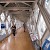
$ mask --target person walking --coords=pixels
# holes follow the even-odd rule
[[[24,29],[24,33],[25,31],[26,28],[24,27],[26,27],[25,22],[23,25]]]
[[[17,27],[13,24],[12,28],[12,32],[15,37],[16,28]]]

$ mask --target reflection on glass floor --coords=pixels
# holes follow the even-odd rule
[[[12,34],[1,43],[0,44],[0,50],[35,50],[34,46],[33,46],[28,32],[23,32],[23,28],[19,28],[21,29],[17,30],[17,33],[15,37],[12,35]]]

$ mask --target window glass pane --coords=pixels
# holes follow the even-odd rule
[[[8,21],[6,19],[6,31],[8,28]]]
[[[40,5],[41,3],[41,1],[43,0],[39,0]]]
[[[15,18],[14,24],[16,24],[17,20]]]
[[[4,13],[1,13],[1,20],[4,21],[5,20],[5,16]]]
[[[2,35],[6,34],[6,30],[4,29],[1,30],[1,35]]]
[[[9,22],[11,21],[10,14],[7,19],[8,19],[8,23]]]
[[[0,22],[0,31],[1,29],[1,20]]]
[[[50,15],[50,0],[45,0],[45,7],[49,13]]]
[[[23,24],[24,23],[18,20],[16,20],[16,29],[20,28]]]
[[[41,14],[39,19],[38,26],[38,30],[40,38],[41,39],[46,29],[47,28],[44,20],[42,15]]]
[[[39,12],[39,8],[37,4],[35,4],[34,16],[32,17],[35,17],[36,23],[37,21]]]
[[[49,34],[48,39],[50,42],[50,36]]]
[[[8,28],[8,34],[11,34],[11,28]]]

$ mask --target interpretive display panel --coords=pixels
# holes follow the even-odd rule
[[[1,29],[5,29],[6,27],[6,26],[3,22],[1,25]]]
[[[47,38],[43,44],[42,49],[45,50],[50,50],[50,37],[48,37],[48,40]]]

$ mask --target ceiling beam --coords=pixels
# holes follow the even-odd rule
[[[24,11],[20,11],[16,12],[18,11],[14,12],[13,11],[8,13],[15,14],[30,14],[30,12]]]
[[[0,5],[0,10],[3,10],[3,6]]]
[[[30,16],[30,14],[10,14],[16,17],[23,18],[21,17],[25,18],[29,18]]]
[[[22,2],[35,2],[35,0],[0,0],[0,3],[11,3]]]
[[[7,3],[3,6],[5,7],[10,3]]]
[[[30,10],[32,8],[30,7],[5,7],[4,10]]]
[[[24,2],[22,2],[22,3],[31,7],[32,6]]]

